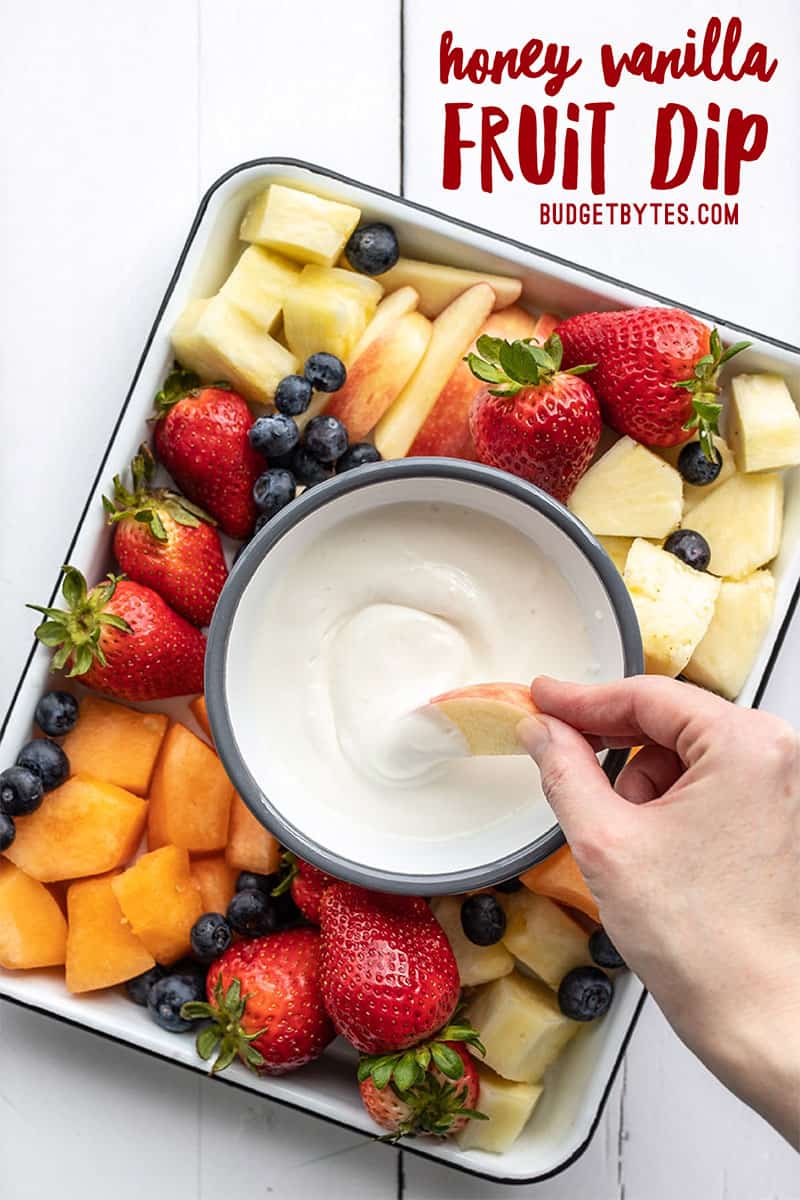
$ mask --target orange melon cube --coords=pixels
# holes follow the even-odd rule
[[[56,900],[42,883],[30,877],[9,861],[0,858],[0,966],[7,969],[25,969],[45,967],[64,964],[66,951],[67,922]]]
[[[154,772],[150,793],[150,813],[148,823],[148,848],[155,849],[165,845],[175,845],[196,853],[205,853],[223,849],[227,842],[230,807],[234,792],[218,756],[206,743],[181,724],[174,724],[168,731]]]
[[[185,849],[170,845],[143,855],[133,866],[111,880],[112,890],[133,933],[159,963],[169,965],[190,951],[190,929],[203,911],[200,891],[191,874],[188,853]]]
[[[189,706],[195,719],[202,730],[211,741],[213,741],[204,695],[201,694],[192,700]]]
[[[81,702],[78,723],[64,739],[63,748],[69,759],[72,773],[87,773],[142,796],[147,794],[154,765],[169,722],[167,714],[141,712],[96,696],[87,696]]]
[[[228,863],[238,871],[250,871],[258,873],[270,874],[278,870],[280,862],[280,847],[274,836],[265,828],[259,822],[239,796],[235,794],[231,808],[229,836],[225,854]]]
[[[224,914],[231,899],[235,892],[238,871],[226,861],[224,854],[220,854],[196,859],[191,861],[191,874],[199,889],[204,912],[216,912]]]
[[[155,960],[143,944],[131,931],[112,889],[113,875],[75,882],[68,888],[68,929],[66,951],[66,985],[71,992],[78,993],[110,987],[140,974],[154,966]]]
[[[531,891],[578,910],[600,924],[600,916],[597,904],[568,845],[564,845],[549,857],[520,876],[521,881]]]
[[[18,818],[16,838],[6,852],[7,857],[29,875],[46,882],[102,874],[125,864],[137,849],[146,821],[147,802],[129,791],[84,774],[77,774],[45,796],[40,808],[31,815]]]

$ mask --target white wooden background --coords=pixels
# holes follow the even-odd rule
[[[2,374],[0,569],[0,708],[4,709],[28,648],[32,622],[22,603],[47,595],[200,195],[217,175],[238,161],[267,153],[306,158],[467,217],[797,343],[798,165],[791,147],[798,99],[798,40],[792,0],[738,4],[754,35],[774,43],[784,57],[773,88],[741,84],[735,98],[770,114],[773,151],[746,184],[747,221],[738,231],[709,233],[702,246],[673,230],[639,234],[610,230],[538,230],[529,188],[516,184],[487,199],[474,189],[444,194],[440,188],[440,90],[435,67],[439,33],[449,24],[469,43],[511,46],[534,35],[570,41],[588,52],[603,38],[678,37],[698,4],[673,0],[666,15],[650,14],[635,0],[599,5],[587,0],[545,11],[517,0],[486,5],[484,0],[432,5],[426,0],[394,0],[146,0],[112,4],[99,0],[4,0],[0,9],[0,118],[5,174],[0,223]],[[505,1191],[188,1074],[4,1004],[0,1009],[0,1193],[4,1200],[38,1200],[57,1195],[138,1200],[142,1195],[190,1200],[227,1196],[385,1200],[489,1200]],[[518,1193],[539,1200],[799,1200],[798,1162],[775,1134],[723,1090],[677,1042],[652,1004],[648,1004],[596,1138],[586,1155],[562,1177]],[[794,629],[765,704],[800,722],[795,680],[800,630]],[[637,134],[642,92],[613,152],[619,180]],[[405,130],[401,140],[401,27],[405,27]],[[508,102],[540,101],[516,88]]]

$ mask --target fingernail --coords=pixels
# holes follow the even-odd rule
[[[519,724],[517,728],[517,735],[521,743],[536,761],[544,753],[549,741],[549,732],[545,723],[533,717],[526,717]]]

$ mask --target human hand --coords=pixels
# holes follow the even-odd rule
[[[628,965],[639,975],[681,1038],[739,1096],[759,1111],[795,1145],[800,1144],[800,742],[790,726],[774,716],[739,708],[692,685],[657,677],[639,677],[610,684],[582,686],[539,677],[532,685],[532,696],[542,715],[521,723],[518,733],[541,769],[544,790],[599,906],[603,924]],[[594,755],[601,748],[644,746],[628,763],[612,788]]]

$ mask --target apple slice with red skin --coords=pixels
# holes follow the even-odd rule
[[[528,753],[517,737],[517,729],[523,718],[535,716],[538,711],[531,697],[529,687],[520,683],[497,682],[472,685],[447,692],[433,698],[429,703],[429,709],[455,725],[464,737],[470,755],[518,755]]]

